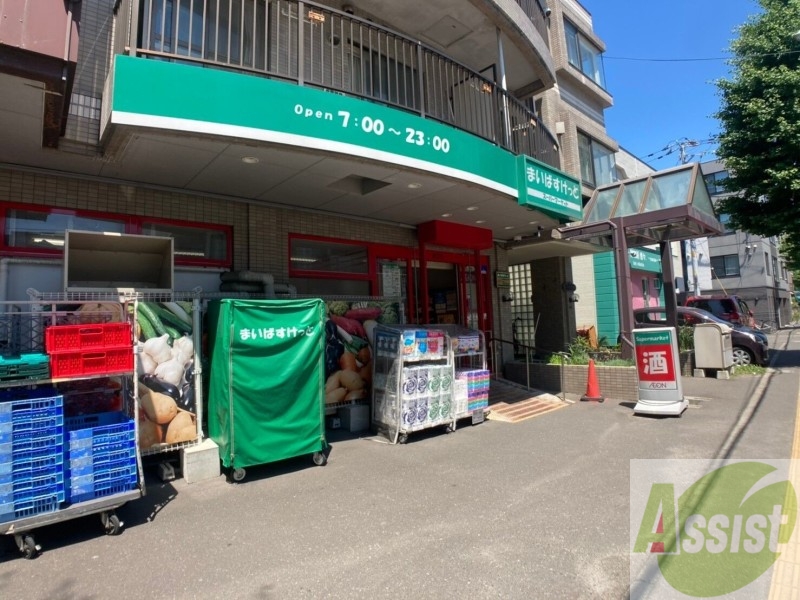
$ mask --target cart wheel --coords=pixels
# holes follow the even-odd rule
[[[324,452],[315,452],[312,456],[313,463],[317,466],[325,466],[327,463],[327,457]]]
[[[113,511],[101,513],[101,521],[107,535],[118,535],[121,531],[124,524]]]
[[[32,559],[37,556],[41,548],[36,544],[32,535],[19,536],[19,535],[14,538],[25,559]]]
[[[398,443],[403,444],[407,443],[408,438],[408,434],[406,433],[401,433],[398,438]]]
[[[232,477],[234,481],[239,482],[243,480],[245,478],[246,474],[246,470],[243,468],[235,468],[232,472]]]

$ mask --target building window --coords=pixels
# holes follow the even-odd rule
[[[718,171],[720,172],[711,173],[704,175],[704,179],[709,195],[717,195],[726,193],[728,191],[725,186],[725,183],[729,176],[727,171]]]
[[[769,276],[771,275],[770,258],[770,257],[769,253],[765,252],[764,253],[764,259],[765,265],[766,275]]]
[[[332,239],[289,234],[289,275],[291,285],[295,286],[299,294],[315,294],[327,296],[338,295],[364,296],[370,294],[372,276],[370,272],[370,256],[367,244],[355,242],[345,242]]]
[[[776,256],[772,256],[771,258],[772,264],[772,271],[774,275],[774,278],[776,281],[779,280],[780,272],[779,274],[777,258]]]
[[[125,233],[126,229],[126,223],[124,219],[116,219],[78,214],[74,211],[9,209],[5,212],[4,227],[4,245],[9,248],[17,249],[50,250],[63,251],[66,229],[83,231]]]
[[[595,46],[582,34],[578,30],[570,21],[564,21],[568,57],[569,63],[600,86],[605,88],[604,73],[601,51]]]
[[[174,239],[174,259],[176,265],[212,266],[229,268],[231,264],[232,244],[231,228],[227,226],[167,221],[145,220],[139,216],[95,213],[43,207],[12,207],[0,209],[0,226],[3,230],[1,249],[13,256],[50,256],[57,257],[63,254],[66,230],[136,234],[170,237]]]
[[[527,347],[533,348],[535,344],[535,330],[538,323],[536,318],[537,314],[531,301],[533,289],[532,284],[532,275],[530,263],[509,266],[510,284],[511,282],[510,294],[512,298],[511,304],[512,318],[512,334],[515,355],[524,355]]]
[[[294,271],[310,271],[330,273],[365,275],[369,273],[368,254],[366,246],[358,244],[342,243],[324,240],[307,239],[293,236],[290,240],[290,269]]]
[[[717,278],[732,277],[739,276],[740,274],[739,256],[735,254],[721,256],[711,257],[710,262],[713,275]]]
[[[146,235],[168,237],[172,237],[174,241],[174,252],[176,261],[184,258],[184,262],[201,261],[216,261],[225,262],[229,253],[228,242],[229,238],[224,230],[212,229],[206,227],[179,225],[170,223],[152,222],[142,222],[142,233]]]
[[[616,171],[614,153],[606,147],[583,133],[578,132],[579,154],[581,169],[581,177],[584,183],[593,187],[598,187],[616,181]]]
[[[720,213],[718,216],[719,221],[723,227],[723,234],[734,233],[734,230],[730,226],[730,215],[725,213]]]

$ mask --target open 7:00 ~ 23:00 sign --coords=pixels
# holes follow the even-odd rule
[[[435,151],[446,153],[450,152],[450,141],[446,138],[435,135],[431,136],[426,135],[423,131],[408,127],[403,131],[389,127],[388,132],[397,136],[405,135],[405,142],[417,146],[431,146]],[[341,126],[345,128],[354,127],[359,128],[366,133],[381,136],[387,131],[385,124],[381,119],[368,116],[352,117],[350,112],[339,110],[336,115],[341,119]],[[334,121],[334,116],[331,112],[316,110],[297,104],[294,109],[295,114],[308,118],[330,121]]]

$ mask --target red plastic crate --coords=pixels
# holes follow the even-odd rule
[[[107,323],[81,324],[77,325],[56,325],[48,327],[45,332],[46,353],[52,354],[82,350],[114,348],[132,345],[131,324],[126,322],[111,322]]]
[[[133,370],[134,359],[132,347],[125,348],[107,348],[81,352],[61,352],[50,356],[51,377],[53,378],[100,374],[120,373]]]

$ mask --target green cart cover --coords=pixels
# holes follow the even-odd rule
[[[326,446],[324,419],[324,383],[325,305],[321,299],[259,300],[226,299],[209,302],[208,311],[210,366],[208,409],[209,436],[218,444],[221,460],[225,467],[242,468],[322,451]]]

